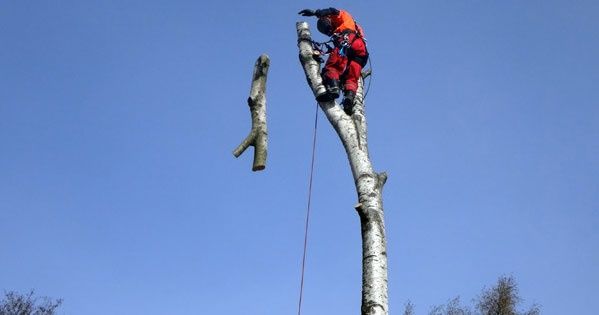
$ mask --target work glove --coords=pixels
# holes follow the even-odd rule
[[[311,16],[315,16],[316,14],[317,13],[313,10],[309,9],[305,9],[297,13],[303,16],[307,16],[307,17]]]

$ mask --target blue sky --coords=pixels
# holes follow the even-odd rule
[[[540,303],[544,314],[592,314],[599,285],[599,89],[599,4],[595,1],[557,1],[303,2],[238,1],[217,3],[193,1],[24,1],[0,1],[0,290],[37,290],[38,294],[63,298],[62,314],[294,314],[296,310],[315,103],[298,62],[295,29],[299,9],[334,6],[351,11],[367,33],[374,75],[367,103],[370,151],[374,167],[390,175],[384,194],[388,240],[390,305],[392,313],[400,313],[409,298],[419,315],[459,294],[466,303],[503,274],[516,277],[525,304]],[[359,312],[361,253],[359,222],[353,207],[356,198],[347,161],[336,134],[320,116],[303,314],[349,314]],[[236,160],[230,153],[250,130],[246,100],[254,61],[264,51],[272,57],[267,90],[270,145],[266,171],[251,173],[251,150]]]

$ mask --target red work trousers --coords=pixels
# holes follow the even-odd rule
[[[346,50],[344,56],[341,55],[339,45],[334,45],[336,46],[329,56],[322,71],[323,77],[330,80],[339,80],[343,85],[344,91],[350,91],[357,92],[358,82],[361,75],[361,72],[368,55],[365,43],[362,38],[356,38],[356,33],[350,33],[348,36],[348,42],[352,44]],[[357,56],[357,60],[353,58]]]

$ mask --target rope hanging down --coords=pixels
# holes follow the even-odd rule
[[[308,233],[311,204],[312,185],[315,160],[316,144],[316,140],[318,121],[318,102],[316,106],[315,120],[313,134],[313,139],[312,152],[310,174],[309,179],[308,196],[306,216],[304,241],[303,252],[302,264],[301,271],[301,277],[299,298],[298,309],[298,315],[301,315],[302,300],[303,294],[304,276],[306,257],[307,249]]]

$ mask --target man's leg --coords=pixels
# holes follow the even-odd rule
[[[344,75],[345,79],[344,90],[344,99],[342,103],[345,112],[349,115],[353,115],[353,110],[356,92],[358,87],[358,81],[361,75],[362,66],[358,62],[351,60],[348,65],[348,69],[346,71]]]
[[[349,115],[353,114],[353,108],[357,89],[362,69],[365,66],[368,59],[368,54],[364,40],[361,38],[355,38],[356,34],[352,34],[351,41],[352,41],[351,48],[349,51],[350,60],[341,78],[345,81],[344,86],[344,98],[343,102],[344,111]]]
[[[330,101],[335,99],[339,97],[340,81],[340,75],[343,71],[347,62],[347,57],[339,56],[339,51],[336,47],[330,54],[324,67],[322,71],[323,83],[328,92],[317,98],[318,101]]]

